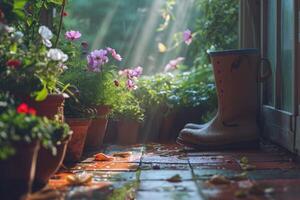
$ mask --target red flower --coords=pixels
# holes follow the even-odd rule
[[[17,112],[21,114],[21,113],[26,114],[28,113],[29,109],[28,105],[24,103],[20,104],[17,108]]]
[[[120,84],[121,83],[117,80],[114,80],[114,83],[117,88]]]
[[[28,110],[28,114],[33,115],[35,116],[36,114],[36,110],[32,108],[29,108]]]
[[[17,112],[20,114],[27,114],[34,115],[35,117],[36,113],[36,110],[32,108],[28,107],[29,106],[25,103],[20,104],[17,108]]]
[[[6,64],[8,66],[15,69],[20,67],[22,63],[20,63],[22,62],[16,59],[11,59],[7,61]]]
[[[68,14],[65,10],[63,13],[64,18],[65,17],[69,15]]]

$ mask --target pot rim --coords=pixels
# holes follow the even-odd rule
[[[228,55],[235,55],[252,54],[259,54],[259,49],[255,48],[244,48],[240,49],[234,49],[224,50],[210,51],[207,53],[211,56]]]

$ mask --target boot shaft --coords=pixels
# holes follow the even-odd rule
[[[227,121],[235,120],[237,118],[247,118],[252,119],[256,118],[256,116],[258,109],[258,93],[259,61],[259,51],[256,49],[242,49],[240,50],[224,51],[212,52],[210,53],[215,79],[217,91],[218,101],[218,111],[222,120]]]

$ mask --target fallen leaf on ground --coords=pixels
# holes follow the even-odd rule
[[[240,163],[243,164],[248,164],[249,162],[248,158],[244,156],[240,159]]]
[[[99,154],[94,155],[94,161],[112,161],[114,158],[105,154],[101,153],[97,153]]]
[[[90,174],[83,172],[85,173],[83,173],[72,175],[67,176],[67,178],[66,179],[70,186],[71,185],[87,185],[91,183],[92,181],[93,176]]]
[[[182,182],[182,179],[180,175],[178,174],[175,175],[167,179],[168,182],[174,182],[174,183],[178,182]]]
[[[256,166],[255,165],[247,164],[242,164],[240,165],[242,169],[243,170],[247,171],[254,170],[256,169]]]
[[[271,194],[275,192],[275,189],[271,187],[270,188],[266,188],[264,191],[265,194]]]
[[[242,173],[235,175],[230,179],[233,180],[238,181],[245,180],[248,178],[248,173],[246,172],[242,172]]]
[[[117,157],[126,158],[132,155],[132,152],[115,152],[117,153],[113,153],[113,157]]]
[[[247,197],[248,194],[246,190],[241,189],[236,191],[235,190],[234,196],[235,194],[235,197],[239,198],[243,198]]]
[[[219,175],[214,175],[210,178],[209,182],[212,184],[219,185],[224,184],[228,184],[230,183],[230,179],[229,181],[225,176]]]

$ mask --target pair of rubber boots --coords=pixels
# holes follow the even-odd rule
[[[259,109],[259,101],[258,96],[260,83],[268,78],[271,74],[270,63],[265,59],[260,58],[259,49],[239,49],[241,50],[218,51],[210,52],[210,55],[214,73],[218,100],[218,111],[215,117],[209,122],[205,124],[187,124],[180,133],[177,139],[177,143],[187,146],[199,149],[226,149],[256,147],[259,145],[259,130],[257,122],[257,117]],[[262,61],[266,62],[268,68],[262,76],[260,68]]]

